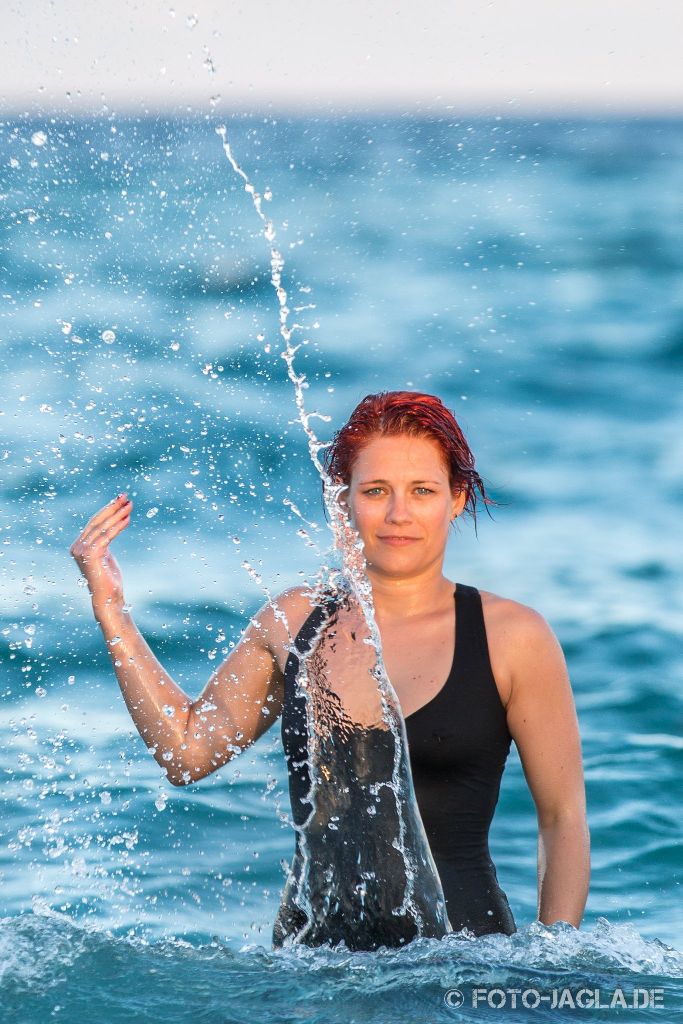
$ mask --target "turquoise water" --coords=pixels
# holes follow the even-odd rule
[[[0,121],[2,260],[0,447],[0,633],[3,788],[0,1008],[3,1022],[79,1021],[96,1007],[104,1021],[142,1020],[391,1021],[479,1020],[500,1010],[471,1004],[475,988],[600,988],[602,1003],[616,990],[661,989],[663,1008],[599,1010],[601,1015],[673,1021],[683,1005],[680,879],[682,480],[680,368],[683,358],[683,209],[680,204],[683,122],[437,119],[288,119],[266,115],[227,121],[233,151],[263,194],[283,254],[292,321],[302,325],[295,366],[307,376],[306,406],[331,418],[314,424],[325,438],[370,390],[412,387],[436,392],[457,412],[499,509],[450,539],[447,576],[528,603],[547,616],[563,644],[573,682],[583,742],[592,851],[591,889],[582,929],[536,925],[536,819],[515,747],[510,753],[491,834],[492,855],[519,928],[517,935],[416,942],[405,950],[363,954],[316,950],[270,952],[270,933],[293,844],[278,725],[227,767],[188,789],[173,789],[145,748],[127,713],[68,546],[93,512],[123,489],[136,501],[132,524],[115,546],[135,620],[163,665],[195,697],[269,591],[312,577],[330,549],[319,494],[286,372],[266,244],[250,198],[224,158],[214,119],[14,119]],[[512,1010],[508,1019],[558,1019],[562,1009]],[[462,1007],[444,1002],[454,988],[466,996]]]

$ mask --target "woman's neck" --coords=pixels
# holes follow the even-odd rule
[[[376,621],[406,618],[437,609],[441,603],[445,604],[453,598],[454,584],[444,576],[440,568],[437,572],[427,572],[418,576],[398,578],[375,574],[370,568],[368,574],[372,587]]]

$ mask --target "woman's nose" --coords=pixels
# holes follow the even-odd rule
[[[389,503],[386,516],[387,520],[397,522],[403,522],[410,519],[410,514],[408,504],[405,499],[394,496]]]

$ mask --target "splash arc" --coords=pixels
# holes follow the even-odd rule
[[[279,332],[285,347],[281,353],[293,388],[298,417],[307,438],[309,454],[322,482],[324,503],[336,548],[342,553],[342,571],[321,567],[314,589],[319,610],[336,597],[336,611],[322,619],[303,652],[292,642],[291,655],[298,663],[297,688],[305,710],[307,792],[303,801],[310,809],[306,817],[295,822],[297,848],[284,891],[283,908],[289,896],[302,918],[279,931],[282,943],[316,944],[330,934],[331,896],[336,890],[338,909],[347,915],[346,927],[340,914],[336,937],[355,949],[359,914],[368,922],[364,948],[375,948],[387,934],[378,918],[374,939],[372,920],[366,912],[367,884],[373,866],[364,866],[365,879],[354,887],[355,899],[343,888],[348,859],[334,856],[350,842],[332,843],[329,835],[337,830],[333,794],[339,802],[339,784],[350,793],[349,805],[367,800],[369,792],[384,814],[375,818],[374,839],[381,843],[389,815],[396,833],[390,843],[402,862],[402,899],[390,909],[391,916],[414,923],[407,935],[440,937],[451,931],[442,888],[414,796],[404,724],[399,703],[385,667],[362,543],[338,499],[346,486],[331,480],[318,455],[330,443],[320,441],[310,422],[315,418],[329,423],[328,415],[306,409],[304,391],[308,386],[306,375],[295,370],[294,359],[300,346],[291,340],[299,324],[289,325],[288,295],[283,283],[284,259],[276,244],[275,226],[262,207],[272,193],[260,194],[233,155],[225,125],[216,128],[228,162],[250,196],[270,252],[271,283],[278,301]],[[329,640],[330,624],[338,626],[340,614],[355,642],[362,624],[365,635],[352,645],[354,665],[340,665]],[[346,703],[328,686],[331,666],[339,670],[346,683]],[[368,675],[372,678],[381,714],[368,706]],[[416,890],[418,879],[434,896],[427,904]],[[388,944],[401,945],[401,936],[391,929]],[[328,714],[329,730],[320,730],[321,711]],[[371,816],[366,814],[354,827],[364,829]],[[361,849],[368,838],[359,831],[356,843]],[[326,650],[330,664],[321,664],[321,650]],[[319,868],[321,855],[329,866],[322,873]]]

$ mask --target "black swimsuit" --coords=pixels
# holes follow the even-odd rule
[[[443,687],[432,700],[404,719],[416,802],[445,897],[448,918],[454,931],[467,927],[476,935],[494,932],[512,933],[517,929],[505,895],[498,883],[488,847],[488,832],[498,798],[501,777],[511,743],[504,710],[491,669],[480,595],[475,588],[458,583],[455,592],[456,614],[456,641],[451,671]],[[297,690],[298,657],[291,653],[285,669],[285,694],[282,718],[282,739],[288,767],[291,804],[295,825],[302,826],[312,808],[306,799],[310,786],[307,758],[305,699]],[[274,945],[279,945],[302,926],[305,916],[295,910],[287,886],[273,933]],[[295,649],[302,654],[308,651],[325,618],[326,608],[320,605],[311,612],[295,639]],[[351,743],[370,743],[365,753],[359,748],[352,753],[357,766],[365,756],[376,759],[383,757],[382,741],[391,735],[372,729],[351,737]],[[340,922],[338,935],[347,941],[357,933]],[[293,873],[300,872],[301,850],[298,831]],[[373,948],[376,939],[358,936],[358,948]],[[405,941],[403,934],[383,939],[388,944]],[[443,934],[434,920],[432,934]],[[433,901],[433,892],[424,896]]]
[[[446,683],[433,699],[405,719],[414,789],[421,815],[446,898],[449,919],[455,932],[466,927],[478,935],[495,932],[510,934],[517,930],[506,896],[498,884],[495,867],[489,853],[488,835],[499,795],[500,782],[512,740],[490,662],[480,594],[476,588],[458,583],[456,589],[456,641],[452,668]]]

